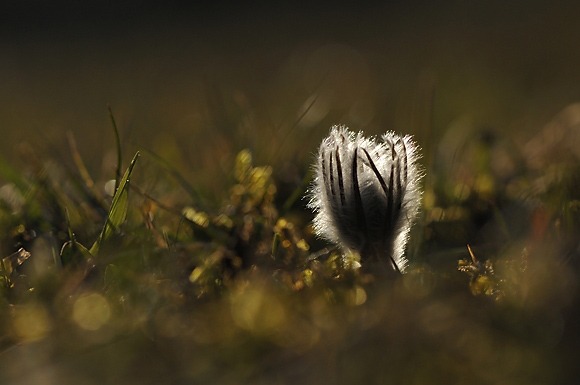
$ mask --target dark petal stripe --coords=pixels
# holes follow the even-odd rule
[[[399,268],[391,254],[390,258],[391,262],[393,266],[393,267],[397,273],[402,274],[402,273]]]
[[[362,232],[366,233],[367,229],[366,222],[361,194],[360,189],[358,178],[358,148],[356,148],[354,153],[352,167],[352,178],[353,192],[355,203],[355,208],[357,219],[358,224]]]
[[[386,138],[385,141],[388,145],[391,152],[390,172],[389,179],[389,187],[387,195],[386,225],[387,231],[392,231],[392,227],[394,226],[395,222],[393,217],[394,213],[393,206],[395,185],[394,184],[394,166],[396,155],[395,147],[393,142],[390,138]]]
[[[393,218],[393,204],[394,196],[393,198],[394,188],[393,182],[394,174],[394,165],[395,164],[391,163],[389,180],[390,184],[389,188],[387,192],[387,204],[385,216],[385,230],[392,233],[394,223]]]
[[[386,182],[380,173],[367,150],[363,149],[369,163],[369,165],[377,178],[385,194],[386,196],[387,194],[388,188]]]
[[[333,158],[332,153],[331,151],[329,158],[329,165],[330,171],[329,169],[330,185],[330,189],[333,202],[336,195],[336,192],[334,186],[334,175]]]
[[[396,164],[395,180],[396,186],[394,205],[393,213],[394,217],[393,219],[393,223],[396,223],[396,218],[400,215],[400,211],[402,206],[403,194],[404,194],[403,187],[401,180],[401,166],[398,158]]]
[[[321,166],[322,170],[322,174],[325,184],[327,181],[327,175],[326,164],[325,160],[326,152],[323,150],[321,150],[320,157]]]
[[[326,158],[327,154],[325,150],[323,150],[321,154],[321,163],[323,180],[325,187],[326,196],[327,196],[329,200],[334,195],[332,189],[332,157],[331,160],[330,165],[331,169],[330,174],[328,171],[326,165]]]
[[[342,206],[344,207],[346,203],[343,178],[341,163],[341,162],[338,145],[335,152],[337,171],[339,188],[341,203]]]

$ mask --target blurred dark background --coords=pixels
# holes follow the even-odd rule
[[[543,127],[559,110],[580,99],[580,30],[577,23],[580,5],[573,1],[480,1],[288,2],[200,2],[174,1],[152,2],[128,1],[13,1],[0,4],[0,153],[13,163],[23,162],[22,145],[66,152],[65,132],[72,131],[92,171],[108,173],[102,166],[104,155],[113,148],[113,136],[106,105],[112,106],[126,146],[153,148],[171,161],[185,159],[193,168],[197,160],[188,155],[207,145],[227,147],[232,151],[249,146],[263,162],[283,156],[306,162],[330,124],[343,123],[375,133],[390,129],[414,133],[431,132],[418,138],[424,148],[457,122],[527,135]]]

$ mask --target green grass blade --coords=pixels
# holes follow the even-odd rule
[[[95,242],[89,251],[93,255],[97,255],[103,241],[110,237],[112,233],[122,225],[126,219],[128,208],[128,203],[129,181],[134,167],[139,156],[139,152],[137,152],[133,158],[129,166],[125,172],[115,193],[113,199],[107,220],[98,239]]]
[[[117,160],[117,164],[115,180],[116,181],[115,186],[115,192],[120,186],[120,182],[122,166],[122,152],[121,145],[120,136],[117,124],[112,110],[110,106],[107,106],[108,108],[110,118],[114,131],[116,144]]]

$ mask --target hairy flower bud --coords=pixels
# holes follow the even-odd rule
[[[370,260],[388,260],[394,270],[403,273],[408,263],[404,255],[410,229],[418,214],[421,196],[420,180],[423,176],[417,163],[419,156],[418,148],[410,135],[400,136],[392,132],[385,132],[380,143],[374,138],[365,138],[361,132],[355,134],[344,126],[333,126],[328,137],[323,140],[319,149],[317,162],[315,166],[315,178],[309,193],[309,207],[315,211],[314,228],[318,236],[338,245],[344,250],[351,250],[360,253],[362,264]]]

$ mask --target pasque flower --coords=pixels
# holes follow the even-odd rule
[[[385,260],[390,264],[394,271],[403,273],[407,265],[405,250],[411,228],[418,214],[421,196],[420,181],[423,175],[418,165],[419,149],[410,135],[400,136],[392,132],[385,133],[379,140],[374,138],[365,138],[361,132],[355,134],[344,126],[333,126],[328,137],[321,142],[315,167],[315,178],[309,193],[309,206],[315,212],[314,229],[318,236],[338,245],[345,251],[354,251],[359,253],[363,265],[369,261]]]

